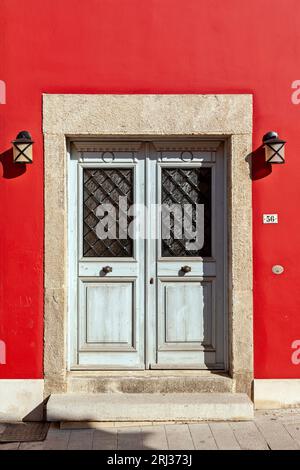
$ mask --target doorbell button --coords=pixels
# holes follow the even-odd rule
[[[284,270],[283,266],[279,265],[274,265],[272,268],[272,272],[275,274],[281,274],[285,271]]]

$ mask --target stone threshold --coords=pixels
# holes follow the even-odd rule
[[[67,392],[70,393],[131,393],[230,393],[234,391],[235,387],[235,380],[224,373],[216,373],[204,371],[169,371],[92,371],[70,372],[67,377]]]

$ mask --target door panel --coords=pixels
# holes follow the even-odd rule
[[[83,301],[84,303],[83,307],[86,312],[86,322],[82,328],[85,344],[99,345],[104,348],[109,345],[121,347],[125,345],[130,350],[133,346],[134,316],[133,294],[134,295],[132,283],[128,282],[117,283],[101,282],[99,283],[85,283],[85,289]]]
[[[189,258],[187,262],[191,268],[190,272],[184,274],[185,279],[193,278],[195,276],[216,276],[216,267],[215,263],[210,261],[205,262],[200,262],[194,259]],[[166,276],[171,276],[175,274],[177,276],[183,276],[182,269],[183,265],[186,265],[184,258],[179,261],[178,259],[165,261],[157,263],[157,277]]]
[[[109,266],[113,269],[110,273],[105,274],[105,278],[111,278],[117,276],[124,277],[122,276],[138,277],[140,271],[140,267],[137,262],[130,262],[124,261],[126,262],[117,261],[105,258],[101,265],[103,268],[107,261],[109,262]],[[99,261],[90,261],[87,263],[80,263],[78,269],[79,276],[88,276],[99,277],[101,270],[99,272]]]
[[[187,281],[160,279],[158,291],[159,300],[158,311],[158,341],[157,362],[154,367],[164,368],[171,365],[175,368],[195,368],[206,367],[214,365],[214,355],[215,351],[214,340],[214,309],[215,297],[214,280],[204,281],[194,278]]]
[[[208,283],[194,282],[181,282],[179,287],[178,283],[166,282],[163,283],[164,290],[163,295],[163,325],[165,325],[165,344],[178,343],[179,349],[184,345],[196,343],[200,344],[211,344],[211,317],[210,313],[212,308],[211,301],[211,287]],[[202,315],[204,319],[202,322]]]

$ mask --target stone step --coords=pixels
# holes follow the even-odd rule
[[[224,374],[213,374],[205,375],[189,371],[178,373],[158,373],[157,371],[154,373],[131,374],[123,375],[119,374],[115,375],[77,376],[72,375],[68,377],[67,391],[71,393],[169,393],[208,393],[212,392],[217,393],[232,392],[234,388],[234,380],[230,377]]]
[[[64,394],[51,394],[46,407],[47,421],[136,421],[165,421],[183,421],[220,420],[253,420],[253,405],[247,394],[231,393],[170,393],[166,394],[152,393],[119,393],[87,394],[68,393]]]

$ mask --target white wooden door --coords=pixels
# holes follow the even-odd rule
[[[151,242],[149,253],[151,275],[155,277],[156,287],[153,291],[149,306],[150,318],[155,318],[156,338],[149,367],[153,369],[225,369],[227,356],[225,337],[226,326],[225,289],[226,205],[224,151],[220,142],[203,142],[156,142],[151,147],[150,155],[151,181],[155,181],[151,198],[156,200],[159,207],[163,206],[174,210],[156,217],[158,237],[155,243]],[[192,228],[185,233],[185,222]],[[169,226],[171,230],[164,232],[164,225]],[[198,224],[196,218],[196,203],[198,207]]]
[[[225,176],[223,148],[220,142],[76,142],[72,145],[69,169],[69,336],[71,369],[178,369],[225,369],[226,363],[225,257],[226,237],[225,210]],[[195,204],[201,205],[204,227],[196,244],[184,233],[179,236],[173,215],[168,211],[172,204],[177,204],[176,218],[186,215],[195,230]],[[129,236],[120,230],[121,220],[131,227]],[[121,206],[119,197],[126,197],[126,204]],[[109,236],[103,235],[104,219]],[[166,221],[170,221],[169,234],[165,230]],[[183,212],[188,204],[191,212]],[[132,204],[138,205],[132,212]],[[161,212],[162,205],[168,209]]]
[[[136,234],[131,239],[120,232],[122,215],[129,224],[133,218],[125,214],[132,204],[144,205],[144,167],[145,161],[142,144],[133,142],[127,143],[106,142],[102,143],[77,145],[73,150],[70,165],[69,194],[71,219],[69,221],[70,264],[70,322],[71,368],[105,369],[124,368],[135,369],[144,367],[144,240]],[[119,206],[120,198],[125,198],[125,206]],[[103,236],[103,227],[108,228],[107,237]]]

